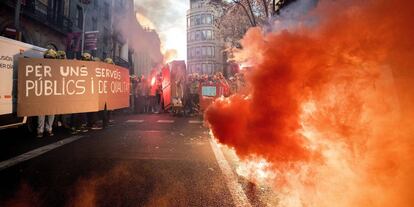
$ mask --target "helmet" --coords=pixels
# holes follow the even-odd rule
[[[57,52],[57,58],[60,59],[66,59],[66,52],[61,50],[60,50],[58,51]]]
[[[91,61],[92,59],[92,58],[91,54],[87,53],[83,53],[81,59],[82,60],[87,61]]]
[[[199,78],[199,74],[198,73],[194,73],[194,79],[198,80]]]
[[[96,62],[100,62],[102,60],[98,57],[93,57],[93,59],[92,60]]]
[[[110,58],[105,58],[104,62],[110,64],[114,64],[113,60]]]
[[[52,59],[56,59],[57,57],[57,52],[53,49],[49,49],[45,51],[44,54],[44,58]]]

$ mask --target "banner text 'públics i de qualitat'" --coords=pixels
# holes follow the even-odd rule
[[[129,106],[129,94],[130,90],[129,71],[121,67],[101,62],[70,60],[42,59],[35,58],[20,58],[18,68],[18,116],[29,116],[63,114],[90,112],[103,110],[106,104],[108,110],[124,108]]]

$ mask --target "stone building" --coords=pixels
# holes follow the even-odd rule
[[[116,11],[114,17],[114,24],[113,28],[116,35],[114,41],[115,43],[118,42],[118,44],[114,44],[115,53],[123,54],[123,51],[128,51],[128,61],[133,69],[130,74],[139,75],[143,75],[147,78],[149,76],[151,69],[162,63],[163,57],[160,50],[161,46],[160,38],[156,32],[147,28],[143,28],[138,21],[133,0],[119,0],[124,2],[118,6],[120,7],[115,6]],[[121,43],[126,43],[122,47]]]
[[[52,48],[58,50],[65,50],[65,46],[66,34],[71,31],[72,23],[69,18],[69,0],[27,0],[22,1],[19,25],[21,34],[19,39],[24,42],[46,48]],[[12,38],[16,38],[16,30],[14,21],[16,5],[17,0],[4,0],[0,2],[0,35]]]
[[[85,50],[93,55],[102,59],[109,57],[113,59],[116,64],[130,69],[130,74],[148,74],[150,70],[158,64],[162,62],[162,55],[160,51],[160,41],[158,35],[155,31],[146,30],[140,25],[136,18],[133,0],[90,0],[88,5],[83,4],[78,0],[22,0],[19,31],[21,31],[21,41],[41,47],[46,48],[52,48],[58,50],[66,50],[69,58],[80,58],[80,48],[68,48],[67,40],[69,35],[82,32],[83,25],[86,31],[98,31],[97,50]],[[15,39],[16,37],[16,30],[14,21],[16,5],[17,0],[2,0],[0,3],[0,35]]]
[[[112,52],[112,14],[113,0],[93,0],[88,4],[83,4],[79,1],[75,0],[70,0],[70,12],[69,17],[72,23],[72,32],[82,32],[83,22],[85,23],[85,31],[98,31],[98,35],[97,50],[85,50],[93,55],[102,59],[109,57],[111,58],[113,57]],[[80,57],[80,53],[78,50],[78,54],[74,56]],[[85,17],[85,21],[83,21],[83,17]],[[69,55],[72,51],[68,51]]]
[[[218,32],[214,24],[214,12],[211,7],[207,7],[204,0],[190,0],[190,8],[187,12],[187,69],[189,73],[210,74],[217,72],[222,72],[225,65],[225,62],[223,54],[223,43],[219,37]]]

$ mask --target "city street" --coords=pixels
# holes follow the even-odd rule
[[[239,178],[235,178],[232,161],[224,157],[217,145],[212,142],[207,130],[199,119],[193,118],[174,118],[167,114],[163,115],[127,115],[117,116],[114,125],[106,129],[71,136],[66,134],[58,133],[53,137],[36,138],[20,137],[2,137],[7,135],[8,131],[1,131],[2,143],[14,138],[16,142],[29,142],[18,146],[23,146],[32,153],[26,162],[15,158],[12,154],[1,153],[3,159],[0,165],[0,206],[250,206],[261,206],[265,205],[256,197],[254,186]],[[3,145],[1,147],[15,152],[20,150],[12,147],[13,143],[8,141],[9,147]],[[254,201],[251,205],[249,200]],[[249,197],[248,201],[245,191]]]
[[[272,207],[414,207],[414,126],[414,25],[412,19],[414,1],[358,0],[163,0],[0,0],[0,207]]]

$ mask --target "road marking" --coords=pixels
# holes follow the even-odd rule
[[[194,124],[203,124],[203,121],[197,120],[189,120],[189,122],[187,123]]]
[[[28,152],[13,158],[0,162],[0,171],[18,164],[41,155],[52,150],[60,147],[64,145],[68,144],[81,138],[85,136],[73,136],[63,140],[44,146]]]
[[[210,144],[212,148],[219,166],[224,175],[225,180],[228,188],[235,204],[235,206],[240,207],[251,207],[251,205],[247,197],[242,188],[238,182],[229,164],[225,158],[222,152],[214,138],[210,138]]]
[[[143,120],[128,120],[124,122],[128,123],[142,123],[145,121]]]
[[[172,120],[158,120],[157,123],[173,123],[176,121]]]

